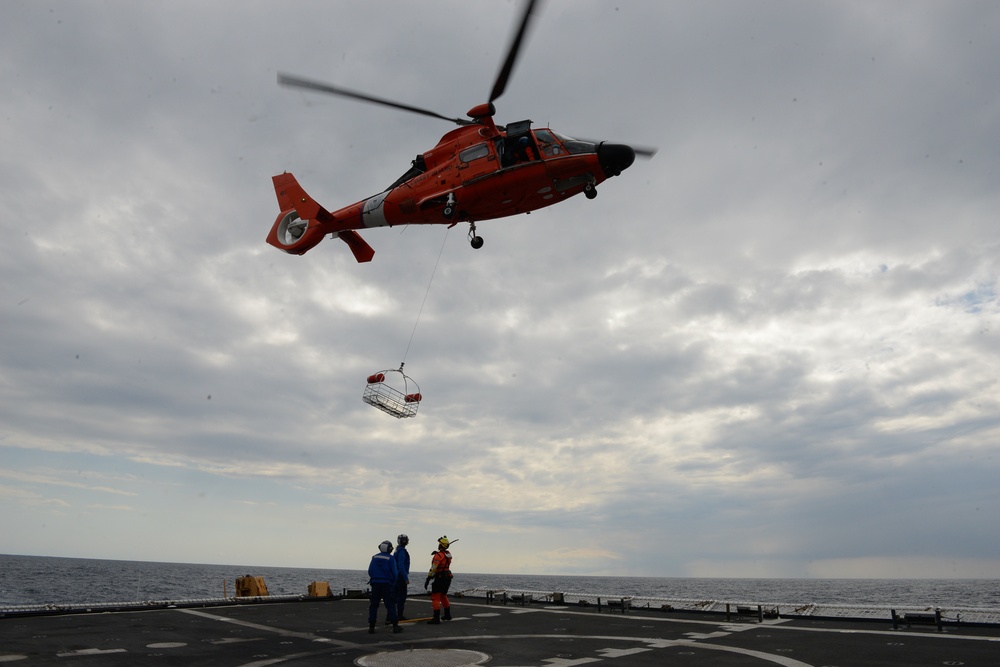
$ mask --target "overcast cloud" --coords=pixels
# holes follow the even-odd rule
[[[1000,577],[1000,232],[1000,5],[994,2],[660,2],[545,2],[499,109],[499,122],[528,118],[563,133],[659,147],[659,153],[604,184],[593,202],[581,197],[529,215],[479,224],[484,248],[469,248],[466,225],[364,231],[375,261],[359,266],[344,244],[328,240],[303,257],[285,255],[263,242],[278,209],[269,177],[287,170],[331,210],[381,191],[451,128],[440,121],[277,86],[279,70],[458,115],[486,99],[521,6],[515,2],[8,2],[0,3],[0,319],[0,550],[6,553],[363,569],[379,541],[407,532],[416,552],[449,534],[459,571],[674,576]],[[367,374],[398,366],[403,359],[425,398],[415,419],[395,420],[360,401]]]

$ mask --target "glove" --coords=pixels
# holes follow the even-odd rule
[[[426,590],[429,585],[431,581],[431,577],[427,577],[425,581],[424,587],[425,589]]]

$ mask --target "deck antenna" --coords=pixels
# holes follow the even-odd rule
[[[448,227],[444,236],[441,247],[421,303],[411,335],[407,344],[400,367],[401,371],[404,364],[418,325],[432,283],[446,243],[450,227]]]

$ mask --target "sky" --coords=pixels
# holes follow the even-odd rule
[[[278,71],[316,79],[456,116],[486,100],[522,6],[520,2],[193,1],[5,0],[0,9],[0,553],[202,563],[364,569],[380,541],[407,533],[416,562],[448,534],[456,572],[685,577],[1000,577],[1000,87],[1000,5],[994,2],[550,0],[542,5],[498,109],[498,123],[527,119],[565,134],[657,147],[659,153],[600,185],[596,200],[577,197],[536,213],[478,224],[484,248],[469,248],[466,224],[362,231],[377,254],[370,264],[357,264],[345,244],[328,240],[300,258],[263,242],[279,210],[270,178],[287,170],[331,211],[382,191],[453,126],[439,120],[276,85]],[[425,399],[412,419],[395,419],[361,402],[367,375],[403,363]]]

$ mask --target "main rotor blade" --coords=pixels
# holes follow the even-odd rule
[[[461,118],[451,118],[429,110],[373,96],[348,89],[334,86],[329,84],[285,74],[278,73],[278,83],[287,86],[300,88],[337,95],[406,111],[447,121],[460,125],[469,125],[471,121]]]
[[[489,99],[490,104],[501,96],[505,89],[509,78],[514,67],[524,37],[539,0],[530,0],[527,4],[519,27],[509,48],[507,56],[499,72]]]

